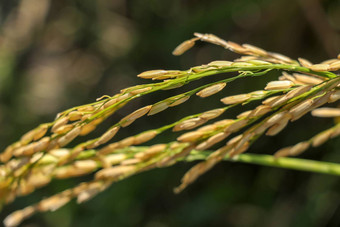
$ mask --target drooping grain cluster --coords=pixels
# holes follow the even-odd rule
[[[215,44],[245,56],[233,61],[214,61],[205,65],[196,66],[186,70],[153,70],[140,73],[138,77],[160,81],[158,82],[130,87],[113,96],[103,96],[93,103],[69,109],[58,114],[55,121],[43,124],[23,135],[19,141],[7,147],[0,155],[0,199],[2,204],[10,203],[18,196],[26,195],[56,179],[76,177],[94,173],[93,181],[85,182],[45,199],[33,205],[15,212],[6,218],[4,222],[5,226],[16,226],[23,220],[36,212],[53,211],[64,205],[74,198],[80,203],[87,201],[117,181],[146,170],[168,166],[185,159],[193,151],[204,151],[218,144],[223,144],[217,150],[212,152],[207,158],[190,169],[183,177],[181,185],[174,190],[180,192],[219,162],[226,156],[234,157],[248,150],[254,142],[262,136],[275,136],[290,123],[310,112],[316,117],[340,117],[340,110],[336,108],[320,107],[328,103],[333,103],[340,99],[340,77],[332,72],[340,69],[340,58],[328,60],[318,64],[313,64],[307,60],[300,58],[296,61],[280,54],[269,52],[257,47],[247,44],[240,45],[233,42],[223,40],[211,34],[194,33],[196,37],[182,43],[174,50],[173,55],[179,55],[190,49],[199,40]],[[221,98],[221,107],[188,116],[175,122],[119,140],[113,139],[121,128],[130,126],[140,118],[156,114],[169,108],[180,105],[196,95],[200,98],[205,98],[229,88],[229,84],[235,80],[248,77],[265,76],[270,70],[281,70],[282,74],[277,81],[270,81],[260,90]],[[96,129],[99,124],[125,106],[129,101],[160,90],[176,89],[193,81],[223,73],[237,72],[238,75],[207,84],[137,109],[114,124],[101,136],[80,143],[72,147],[67,147],[75,138],[89,134]],[[338,123],[336,126],[318,134],[309,140],[277,151],[274,157],[293,156],[299,154],[311,146],[315,147],[340,134],[340,128]],[[174,141],[170,141],[146,147],[135,147],[170,129],[176,132],[185,131]],[[245,111],[230,119],[226,119],[222,116],[229,109],[243,104]],[[246,109],[246,104],[257,101],[261,103],[253,109]]]

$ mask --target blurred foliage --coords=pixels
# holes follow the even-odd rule
[[[170,56],[175,46],[196,32],[213,33],[225,39],[243,43],[249,43],[296,58],[303,57],[317,63],[340,52],[340,2],[336,0],[306,0],[292,1],[276,0],[205,1],[191,0],[187,1],[127,0],[100,0],[96,1],[82,0],[61,1],[41,0],[5,0],[0,2],[0,148],[15,141],[25,132],[42,122],[52,120],[57,112],[67,108],[89,102],[105,94],[113,94],[126,87],[144,82],[135,75],[145,70],[161,68],[168,69],[184,69],[214,60],[228,59],[236,55],[217,47],[203,44],[181,57]],[[191,164],[180,164],[169,168],[144,173],[116,184],[93,200],[79,206],[72,203],[56,212],[37,215],[25,222],[23,226],[174,226],[338,226],[340,222],[340,185],[337,177],[235,163],[223,163],[216,167],[179,195],[172,194],[172,188],[178,184],[181,177]],[[309,137],[330,124],[327,120],[315,120],[307,116],[302,120],[293,124],[279,136],[261,139],[250,151],[256,153],[272,153],[278,149]],[[138,123],[139,127],[132,127],[122,132],[122,138],[141,129],[153,128],[165,121],[170,122],[181,117],[218,106],[218,97],[212,99],[204,100],[204,106],[193,99],[184,107],[178,107]],[[45,188],[6,207],[0,215],[2,220],[9,212],[38,200],[41,196],[54,193],[76,183],[71,180],[57,181]],[[340,156],[336,149],[339,144],[339,139],[306,153],[302,157],[340,162]],[[135,100],[115,116],[107,120],[107,127],[137,107],[152,103],[163,98],[151,96],[147,99]],[[266,83],[262,78],[248,85],[239,81],[234,84],[234,89],[225,92],[222,96],[249,90],[255,86],[260,89]]]

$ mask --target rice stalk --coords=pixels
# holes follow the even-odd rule
[[[289,123],[297,120],[310,112],[317,117],[340,117],[339,108],[321,107],[327,104],[337,102],[340,98],[340,77],[333,72],[340,70],[340,57],[314,64],[303,58],[295,60],[281,54],[270,52],[249,44],[239,44],[221,39],[215,35],[195,33],[195,37],[183,42],[173,51],[173,55],[180,55],[193,48],[196,42],[201,41],[217,45],[244,56],[232,61],[220,60],[182,70],[170,70],[158,69],[139,73],[138,77],[156,82],[129,87],[112,96],[104,95],[92,103],[74,107],[59,113],[54,121],[42,124],[23,135],[18,141],[8,146],[0,155],[0,200],[2,205],[12,202],[19,196],[27,195],[57,179],[63,179],[93,174],[93,179],[46,198],[35,204],[13,213],[4,220],[5,226],[17,226],[25,219],[37,212],[55,211],[75,198],[79,204],[85,202],[104,190],[114,183],[136,174],[153,169],[165,167],[181,162],[202,160],[194,166],[183,176],[180,186],[175,189],[176,194],[183,190],[200,176],[222,161],[227,160],[340,175],[338,164],[288,158],[284,156],[297,156],[312,146],[317,147],[340,134],[339,124],[318,134],[310,139],[282,149],[270,156],[266,155],[245,154],[254,142],[264,136],[275,136],[285,129]],[[215,94],[224,92],[227,88],[235,90],[235,94],[220,99],[222,107],[190,115],[171,123],[165,123],[161,127],[144,131],[119,140],[115,136],[123,128],[138,124],[138,119],[148,117],[182,104],[196,97],[213,99]],[[198,80],[222,74],[226,75],[237,72],[237,76],[227,77],[203,85],[136,109],[112,125],[98,137],[80,142],[72,147],[68,146],[75,138],[88,135],[92,132],[109,117],[119,111],[132,100],[164,90],[177,89]],[[234,89],[231,85],[233,81],[241,79],[245,80],[251,77],[265,77],[272,70],[278,70],[283,73],[277,80],[267,81],[262,90],[256,90],[243,94]],[[180,133],[176,140],[153,144],[154,138],[171,130],[175,133]],[[226,118],[224,113],[236,106],[242,106],[243,111],[230,118]],[[248,110],[247,103],[258,103],[254,108]],[[206,152],[214,146],[218,146],[217,150]],[[138,146],[147,142],[152,144],[148,146]],[[326,172],[325,167],[333,170]]]

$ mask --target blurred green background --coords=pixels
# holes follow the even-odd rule
[[[215,46],[201,43],[194,49],[180,57],[171,56],[171,51],[182,41],[192,37],[193,32],[213,33],[225,39],[241,43],[248,43],[295,58],[304,57],[315,63],[334,57],[340,52],[340,0],[307,0],[291,1],[249,0],[227,1],[212,0],[208,1],[190,0],[186,1],[136,0],[62,0],[58,1],[44,0],[0,0],[0,148],[2,149],[19,138],[22,134],[40,123],[53,120],[56,113],[73,106],[90,102],[105,94],[112,95],[126,87],[146,82],[135,76],[142,71],[153,69],[183,69],[217,60],[234,59],[237,55]],[[85,204],[77,205],[73,202],[54,213],[38,214],[24,222],[23,226],[73,227],[82,226],[144,226],[149,227],[196,226],[340,226],[340,182],[338,177],[236,163],[225,162],[220,164],[179,195],[174,195],[172,189],[179,184],[180,178],[194,163],[183,163],[167,168],[143,173],[118,183]],[[136,122],[134,126],[124,129],[117,139],[171,122],[187,115],[222,106],[218,99],[228,95],[262,89],[267,81],[277,77],[279,73],[273,73],[267,78],[247,79],[230,84],[222,93],[205,99],[193,98],[185,104]],[[271,154],[281,147],[295,144],[332,125],[332,120],[315,119],[307,115],[302,120],[293,123],[279,136],[260,139],[249,152]],[[85,177],[81,179],[59,180],[29,196],[17,199],[0,213],[0,220],[12,211],[38,201],[43,197],[91,178]],[[168,96],[189,90],[191,86],[186,86],[178,90],[161,92],[132,102],[108,120],[92,136],[98,135],[123,116],[142,106],[156,102]],[[340,162],[339,146],[340,141],[336,139],[318,148],[309,150],[302,157],[312,159]],[[174,140],[178,134],[169,133],[151,142],[158,143]],[[226,118],[234,117],[241,109],[224,114]],[[210,80],[205,80],[194,84],[196,86]]]

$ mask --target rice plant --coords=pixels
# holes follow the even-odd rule
[[[18,141],[8,146],[0,155],[0,197],[2,206],[14,201],[17,197],[27,195],[57,179],[73,178],[91,174],[93,179],[46,198],[35,204],[14,212],[4,220],[5,226],[17,226],[25,219],[37,212],[53,211],[59,209],[74,198],[80,204],[92,198],[116,182],[141,172],[173,165],[179,162],[201,160],[184,175],[179,186],[174,189],[174,193],[179,193],[191,184],[200,176],[222,161],[234,161],[330,174],[340,175],[340,164],[287,157],[299,155],[310,147],[317,147],[340,134],[340,123],[314,136],[308,140],[276,151],[272,151],[272,155],[246,154],[252,144],[262,136],[274,136],[281,132],[289,123],[297,120],[309,113],[316,117],[340,117],[340,109],[321,106],[338,101],[340,97],[340,76],[332,72],[340,70],[340,56],[317,64],[301,58],[297,60],[247,44],[240,45],[230,41],[225,41],[214,35],[195,33],[195,37],[182,43],[173,51],[173,55],[181,55],[200,41],[213,43],[243,56],[232,61],[221,60],[183,70],[153,70],[140,73],[138,77],[152,80],[152,82],[122,89],[117,95],[99,97],[95,102],[71,108],[58,114],[54,121],[42,124],[23,135]],[[236,89],[229,85],[235,80],[253,77],[265,77],[272,70],[279,70],[283,74],[275,81],[269,81],[262,90],[221,98],[221,107],[191,115],[159,127],[116,141],[114,136],[123,128],[138,125],[137,119],[149,116],[182,104],[193,96],[205,98],[227,89]],[[121,119],[100,136],[79,143],[72,147],[67,145],[76,138],[88,135],[109,117],[114,114],[132,100],[163,90],[176,89],[197,80],[209,77],[213,78],[219,74],[225,75],[222,80],[215,81],[175,95],[153,104],[141,107]],[[170,130],[183,133],[174,141],[166,141],[160,144],[142,145],[147,142],[151,143],[155,137]],[[241,106],[244,111],[230,120],[223,117],[224,113],[237,106]],[[258,103],[255,108],[249,109],[247,103]],[[209,150],[215,145],[221,145],[217,150]]]

